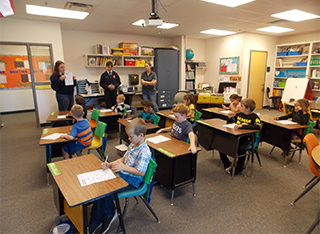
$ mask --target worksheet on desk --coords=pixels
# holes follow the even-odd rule
[[[78,178],[81,186],[86,186],[94,183],[98,183],[104,181],[116,178],[116,177],[113,172],[109,169],[102,169],[98,170],[81,174],[77,175]]]
[[[55,140],[59,138],[63,135],[68,135],[65,133],[55,133],[51,134],[41,138],[41,139],[48,140]]]
[[[152,137],[147,139],[147,141],[151,142],[152,143],[156,144],[170,140],[170,138],[162,136],[163,135],[159,135],[159,136]]]
[[[288,120],[277,120],[279,121],[275,121],[275,122],[286,125],[289,124],[296,124],[298,123]]]

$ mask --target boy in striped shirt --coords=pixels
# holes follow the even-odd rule
[[[84,149],[90,146],[92,142],[93,136],[88,120],[83,118],[84,111],[82,106],[75,104],[71,109],[71,115],[78,121],[72,127],[70,135],[62,135],[61,137],[66,139],[68,140],[72,140],[77,137],[77,141],[71,142],[69,144],[70,150],[70,154],[75,153],[79,156],[81,156],[80,150]],[[62,152],[64,159],[68,159],[70,157],[67,145],[63,145]]]

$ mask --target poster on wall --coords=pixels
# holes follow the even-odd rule
[[[0,55],[0,89],[25,88],[31,88],[32,84],[31,82],[29,61],[27,56],[19,55]],[[32,60],[34,72],[35,82],[42,82],[49,81],[52,73],[51,61],[49,56],[33,56]]]
[[[219,69],[219,73],[222,74],[238,74],[239,72],[239,61],[240,57],[238,56],[236,57],[230,57],[220,58]]]

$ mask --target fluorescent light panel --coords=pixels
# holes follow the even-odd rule
[[[285,32],[294,31],[294,29],[281,27],[277,26],[268,26],[270,27],[260,28],[256,30],[262,31],[274,33],[281,33]]]
[[[317,15],[310,13],[302,11],[295,9],[287,11],[279,13],[278,13],[271,15],[273,17],[287,20],[296,22],[313,19],[318,18],[320,17],[319,15]]]
[[[205,34],[218,35],[222,36],[227,35],[235,34],[236,32],[222,30],[212,29],[208,29],[210,30],[206,30],[199,32]]]
[[[82,19],[86,18],[89,13],[87,12],[76,11],[63,9],[53,8],[49,7],[45,7],[33,5],[26,4],[26,12],[29,14],[45,16],[58,17],[65,18],[78,19]]]
[[[178,24],[168,23],[163,23],[162,25],[157,27],[157,28],[164,29],[171,29],[171,28],[179,26]],[[145,20],[143,19],[141,19],[131,24],[133,25],[142,27],[142,22],[143,24]]]
[[[255,1],[256,0],[201,0],[203,1],[216,4],[225,6],[230,7],[236,7],[240,5],[247,4],[247,3]]]

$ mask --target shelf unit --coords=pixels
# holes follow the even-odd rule
[[[311,81],[311,85],[314,98],[315,97],[319,97],[320,95],[320,41],[318,41],[312,43],[309,65],[310,64],[309,70],[309,74]],[[318,85],[318,89],[313,88]]]
[[[105,65],[107,61],[112,61],[114,65],[114,67],[120,68],[121,67],[128,67],[132,68],[133,67],[144,68],[146,62],[150,62],[152,66],[154,63],[154,56],[144,56],[124,55],[117,55],[97,54],[86,54],[84,55],[85,63],[85,67],[103,67],[107,66]]]
[[[196,92],[195,91],[197,87],[196,86],[196,77],[197,69],[206,69],[205,62],[201,61],[194,61],[188,60],[184,63],[186,64],[185,73],[185,89]]]
[[[276,52],[274,73],[273,92],[273,96],[281,96],[286,83],[286,79],[290,76],[297,77],[301,76],[304,77],[311,77],[311,84],[314,85],[314,82],[320,81],[320,77],[312,77],[312,70],[316,68],[316,74],[320,74],[320,64],[311,66],[311,61],[314,62],[316,58],[320,59],[320,42],[305,42],[301,43],[287,44],[276,45]],[[313,90],[313,96],[319,96],[319,90]],[[288,53],[288,49],[292,49],[292,48],[300,50],[294,52]],[[315,51],[318,53],[311,53]]]

